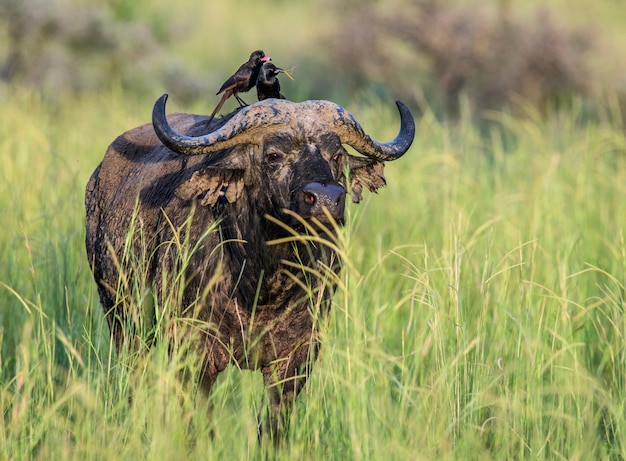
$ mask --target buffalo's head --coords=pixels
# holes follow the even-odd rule
[[[264,211],[282,217],[286,208],[305,219],[316,218],[323,222],[327,221],[327,213],[338,222],[343,221],[346,189],[350,190],[354,202],[360,201],[363,186],[373,191],[385,184],[382,162],[399,159],[409,148],[415,135],[414,119],[408,108],[401,101],[396,102],[401,118],[400,132],[392,142],[378,143],[367,135],[352,114],[332,102],[315,100],[296,103],[286,100],[268,99],[243,108],[216,130],[201,136],[193,137],[177,133],[168,123],[165,113],[166,94],[156,101],[153,111],[153,125],[156,133],[165,146],[177,153],[185,155],[207,155],[206,168],[198,171],[176,191],[182,198],[197,198],[205,205],[213,205],[220,199],[234,202],[247,188],[249,199],[259,204]],[[364,157],[350,155],[344,148],[344,144],[352,147]]]

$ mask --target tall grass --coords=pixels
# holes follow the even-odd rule
[[[452,126],[436,120],[427,110],[419,121],[414,145],[404,158],[386,166],[389,187],[348,209],[348,222],[338,243],[346,261],[328,322],[321,337],[322,349],[310,380],[296,404],[284,443],[278,447],[256,442],[257,415],[264,399],[260,375],[232,368],[221,375],[210,397],[201,395],[193,385],[179,380],[180,371],[189,366],[189,355],[170,354],[161,342],[139,359],[116,355],[112,348],[84,251],[84,186],[107,146],[119,133],[148,120],[152,101],[130,100],[116,92],[69,101],[62,107],[51,107],[35,95],[17,90],[3,95],[5,102],[0,118],[0,206],[3,230],[0,234],[0,403],[0,445],[4,459],[440,459],[619,459],[626,456],[624,291],[626,262],[625,224],[626,138],[619,112],[607,112],[606,120],[588,124],[577,109],[547,117],[528,111],[525,119],[492,113],[492,129],[481,133],[465,119]],[[397,117],[388,103],[371,101],[350,109],[377,140],[394,136]]]

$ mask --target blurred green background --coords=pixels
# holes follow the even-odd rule
[[[217,88],[255,49],[262,48],[279,65],[292,71],[297,81],[283,83],[289,99],[331,99],[343,104],[358,98],[375,96],[400,98],[415,105],[428,105],[441,114],[460,115],[459,100],[465,98],[474,117],[482,118],[484,111],[519,105],[521,100],[544,109],[567,103],[571,97],[582,97],[590,114],[599,110],[606,92],[619,95],[622,104],[626,90],[626,8],[622,0],[527,0],[406,0],[360,1],[304,0],[296,2],[242,0],[238,2],[183,0],[174,5],[169,1],[126,0],[0,0],[0,81],[40,89],[49,97],[59,98],[68,93],[105,90],[118,86],[135,94],[157,95],[164,91],[186,104],[201,101],[209,106]]]

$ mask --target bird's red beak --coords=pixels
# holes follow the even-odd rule
[[[264,62],[271,61],[271,57],[267,56],[263,56],[265,57],[261,58],[261,61]]]

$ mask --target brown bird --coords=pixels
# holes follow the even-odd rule
[[[230,77],[225,81],[216,95],[223,93],[222,98],[211,115],[207,123],[209,123],[219,111],[225,102],[230,96],[234,96],[242,107],[248,105],[238,95],[238,93],[249,91],[256,83],[262,64],[272,59],[261,50],[256,50],[250,56],[249,60],[240,66],[238,70]]]
[[[272,62],[265,62],[261,68],[256,83],[258,101],[261,101],[269,98],[286,99],[280,92],[280,84],[277,76],[279,73],[283,73],[293,81],[293,77],[283,69],[275,66]]]

